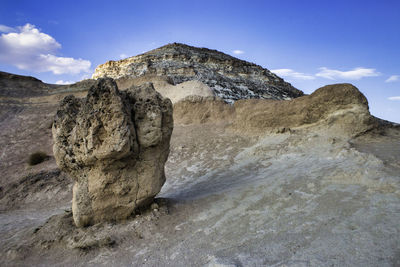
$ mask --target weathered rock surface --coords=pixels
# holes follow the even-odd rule
[[[71,96],[66,97],[61,103],[56,115],[53,126],[54,154],[57,163],[61,169],[71,175],[74,180],[72,209],[74,221],[77,226],[84,226],[103,221],[109,221],[125,219],[137,208],[150,202],[160,190],[165,181],[164,167],[169,151],[169,143],[173,126],[171,100],[163,98],[154,88],[152,84],[145,84],[139,87],[133,87],[123,92],[119,91],[115,82],[111,79],[100,79],[90,88],[86,99],[81,100]]]
[[[375,125],[377,119],[370,114],[367,99],[356,87],[350,84],[333,84],[322,87],[318,89],[310,95],[297,98],[290,101],[275,101],[265,100],[256,102],[251,100],[246,100],[235,102],[236,116],[233,127],[238,130],[254,132],[259,134],[267,130],[289,128],[313,126],[317,124],[326,129],[333,127],[338,130],[337,134],[341,132],[349,136],[353,136],[366,131]]]
[[[218,51],[204,48],[199,48],[177,43],[172,43],[140,55],[117,61],[109,61],[97,67],[92,77],[94,79],[104,77],[108,77],[126,80],[130,78],[136,78],[144,76],[161,76],[168,77],[174,86],[188,81],[197,80],[205,85],[197,86],[199,92],[191,92],[189,93],[204,96],[204,87],[209,87],[212,91],[214,95],[223,99],[227,102],[232,102],[239,99],[257,98],[272,99],[292,99],[303,95],[302,91],[298,90],[270,71],[255,64],[238,59]],[[172,90],[189,90],[190,86],[183,88],[170,88],[162,93],[165,97]],[[177,91],[170,94],[177,95]],[[186,96],[190,94],[178,93]]]
[[[218,99],[199,97],[188,97],[180,101],[174,105],[174,112],[175,122],[181,124],[206,123],[218,123],[229,124],[234,131],[246,134],[250,134],[261,135],[267,132],[283,132],[293,128],[306,127],[319,125],[325,128],[333,127],[338,130],[337,134],[342,133],[346,135],[353,136],[366,131],[377,125],[377,119],[369,113],[368,101],[362,93],[354,86],[350,84],[333,84],[320,88],[310,95],[304,96],[288,101],[264,100],[247,99],[236,101],[234,105],[229,105]]]
[[[192,80],[180,83],[175,85],[172,79],[164,76],[146,75],[134,78],[126,76],[115,80],[120,90],[124,90],[132,86],[139,86],[144,83],[151,82],[156,90],[163,96],[170,99],[173,104],[189,96],[200,96],[205,97],[214,96],[213,90],[205,84],[197,80]]]

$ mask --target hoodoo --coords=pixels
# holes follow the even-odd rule
[[[84,226],[104,221],[111,221],[124,219],[131,215],[136,208],[149,203],[160,190],[165,181],[164,166],[169,153],[169,143],[173,127],[172,112],[172,105],[169,99],[162,98],[160,94],[154,90],[152,84],[146,84],[139,87],[133,87],[121,93],[112,79],[100,79],[90,88],[86,98],[82,100],[71,96],[66,97],[61,103],[56,115],[53,126],[54,154],[58,166],[74,178],[72,211],[76,226]]]

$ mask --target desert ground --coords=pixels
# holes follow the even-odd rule
[[[381,121],[374,126],[355,134],[347,129],[354,121],[347,122],[344,113],[335,113],[334,119],[319,119],[314,123],[257,130],[249,124],[231,121],[230,105],[207,100],[198,104],[195,117],[190,111],[190,102],[175,104],[175,123],[171,141],[171,150],[166,166],[166,182],[151,208],[140,210],[126,221],[103,223],[79,229],[73,224],[71,210],[72,179],[59,170],[53,156],[51,129],[54,116],[60,99],[70,92],[63,92],[61,86],[58,93],[27,97],[11,96],[2,98],[0,105],[0,168],[1,172],[0,211],[0,258],[3,266],[324,266],[400,266],[400,129],[398,125]],[[28,155],[37,151],[45,151],[49,156],[45,162],[32,166],[27,165]],[[86,92],[77,90],[73,94],[83,97]]]

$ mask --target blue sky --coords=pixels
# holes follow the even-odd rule
[[[400,123],[400,0],[362,1],[285,0],[263,1],[156,1],[152,0],[144,1],[40,1],[2,0],[0,11],[0,70],[25,75],[31,75],[49,83],[73,82],[90,77],[95,67],[111,59],[132,56],[172,42],[181,42],[191,45],[212,48],[255,63],[272,70],[304,92],[309,93],[326,84],[348,82],[357,86],[368,97],[371,113],[375,116]]]

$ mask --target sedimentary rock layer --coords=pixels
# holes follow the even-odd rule
[[[247,99],[236,101],[233,106],[212,98],[196,97],[189,97],[179,102],[174,105],[174,115],[176,123],[184,124],[201,123],[222,123],[229,124],[231,129],[239,132],[258,135],[271,131],[285,131],[290,128],[305,127],[315,124],[320,124],[326,127],[334,127],[346,134],[354,135],[365,131],[373,127],[377,119],[370,115],[367,100],[365,97],[357,88],[350,84],[335,84],[325,86],[317,90],[312,94],[308,96],[304,96],[288,101],[264,100]]]
[[[215,50],[194,47],[182,44],[173,43],[148,52],[140,55],[117,61],[109,61],[97,67],[92,78],[110,77],[116,79],[120,79],[135,78],[145,76],[167,76],[174,85],[193,80],[196,80],[211,88],[214,95],[223,99],[227,102],[232,102],[239,99],[255,98],[276,99],[291,99],[303,95],[302,91],[298,90],[270,71],[255,64],[235,58]]]

